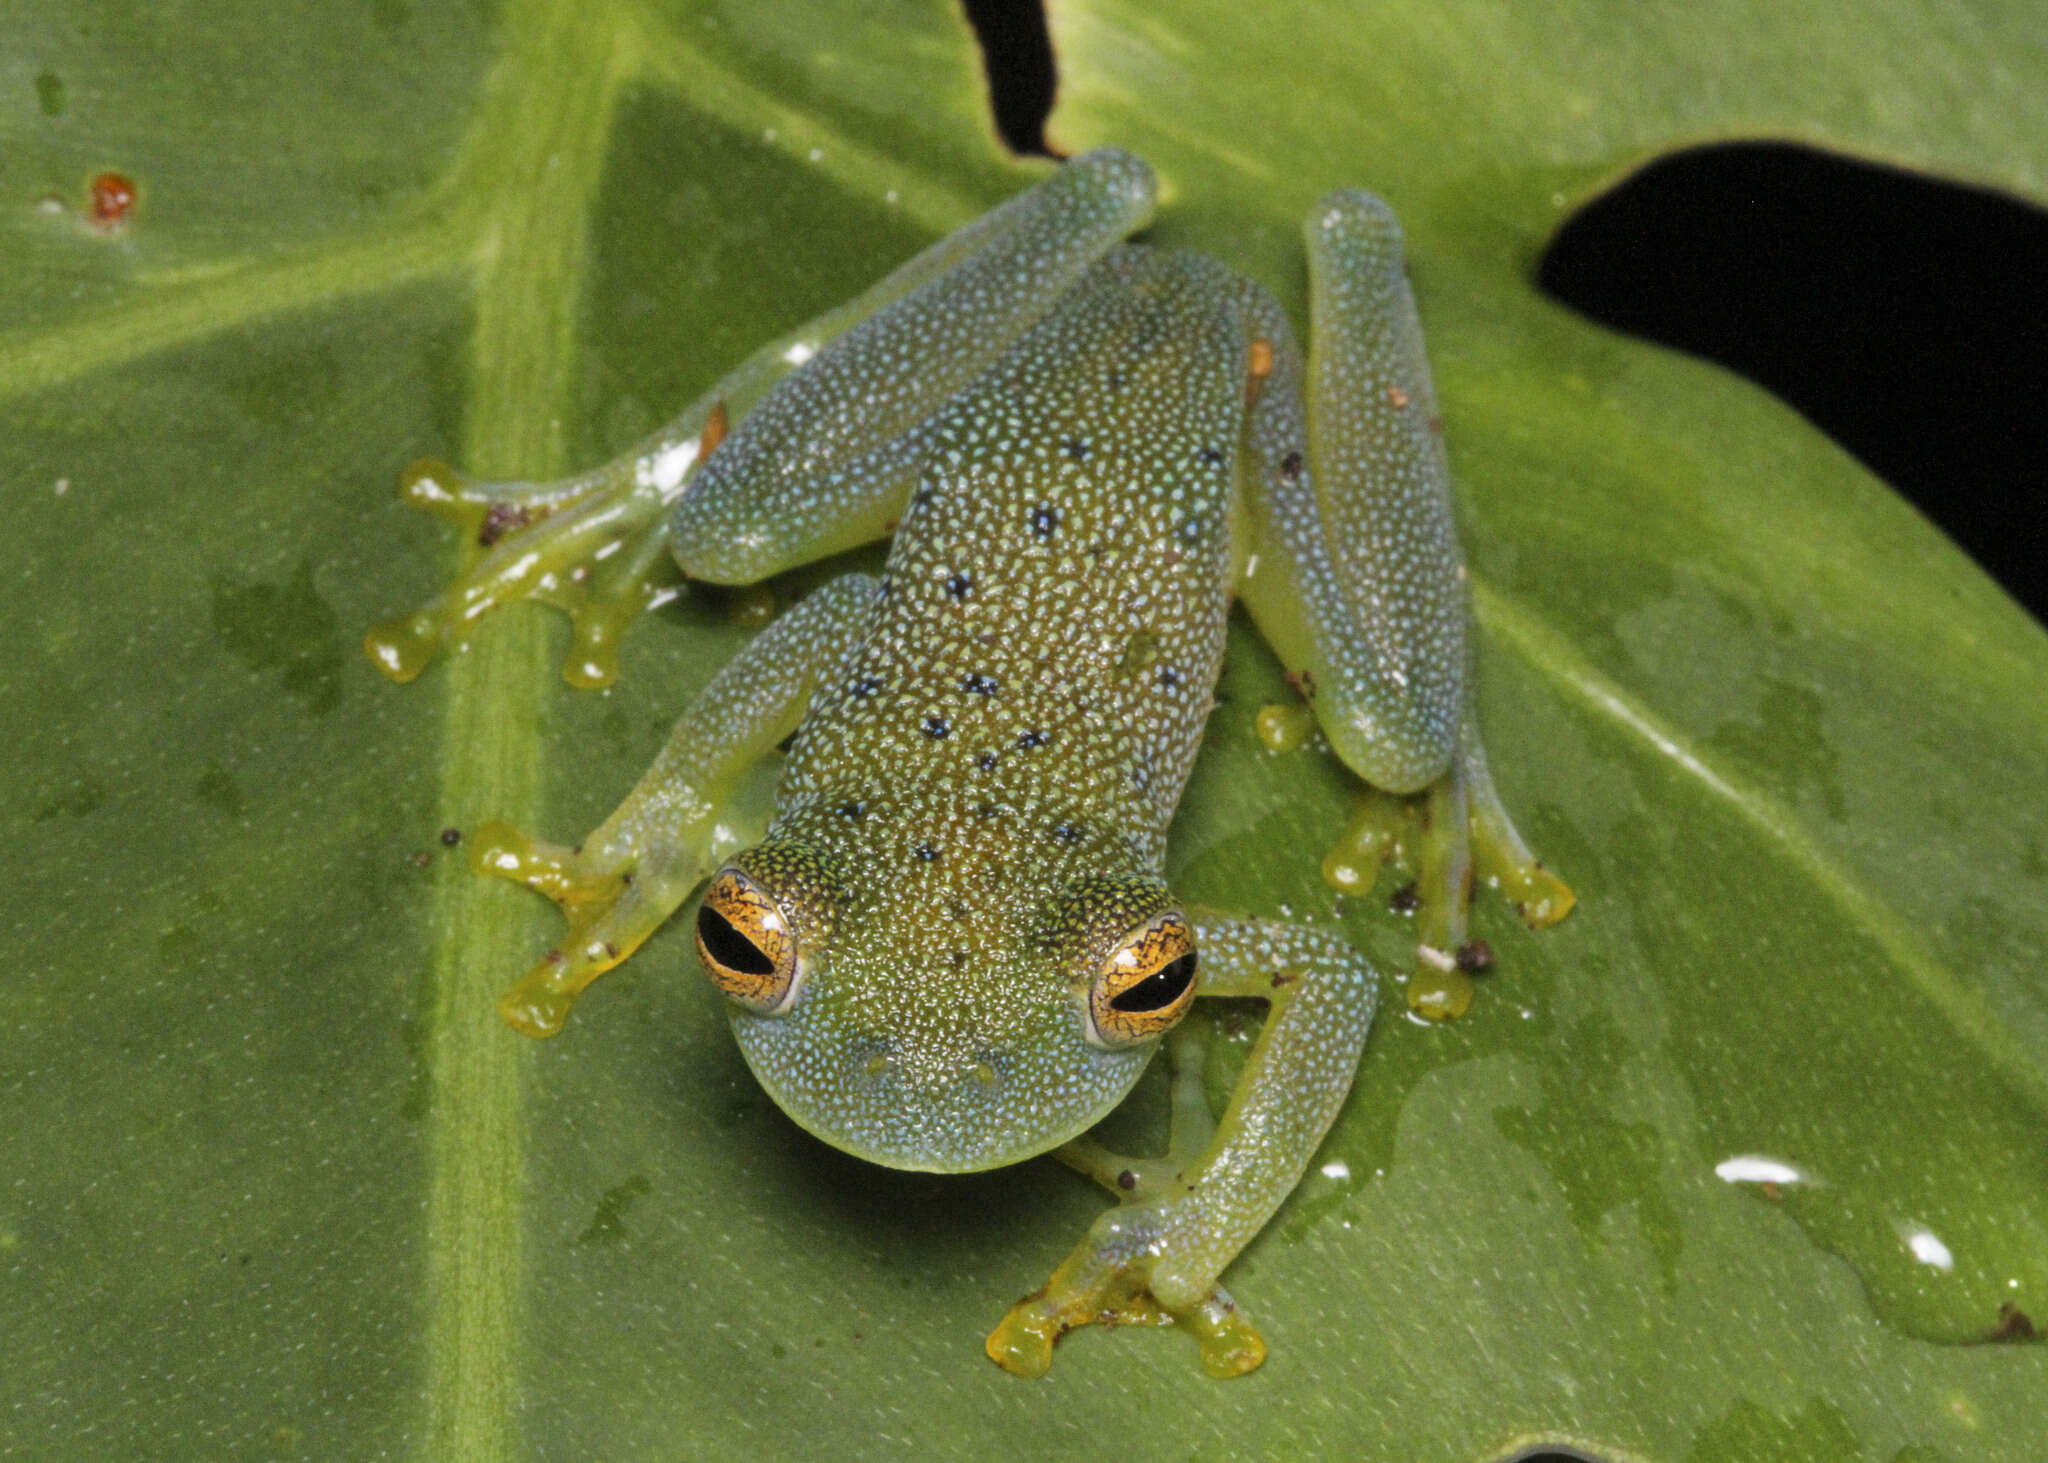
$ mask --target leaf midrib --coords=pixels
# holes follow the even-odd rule
[[[479,200],[470,406],[463,437],[464,460],[485,474],[554,475],[566,467],[561,427],[575,374],[575,312],[587,264],[588,224],[630,48],[615,13],[546,0],[528,0],[507,12],[505,50],[483,89],[482,107],[462,154],[463,193]],[[437,884],[433,919],[432,1102],[428,1136],[426,1411],[423,1457],[480,1463],[511,1456],[525,1304],[523,1073],[526,1053],[494,1016],[496,991],[533,957],[534,913],[515,891],[452,869]],[[542,627],[517,618],[447,666],[440,816],[457,828],[490,816],[528,817],[540,794],[539,704],[551,688]]]

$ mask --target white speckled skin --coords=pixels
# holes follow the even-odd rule
[[[1093,268],[1050,315],[935,421],[928,459],[895,537],[884,583],[851,656],[815,697],[791,752],[775,822],[764,845],[738,862],[778,893],[816,954],[791,1010],[768,1018],[734,1009],[735,1030],[756,1073],[797,1121],[855,1153],[901,1166],[975,1169],[1037,1153],[1093,1122],[1129,1089],[1150,1049],[1109,1051],[1086,1040],[1079,996],[1116,941],[1172,900],[1161,881],[1165,830],[1193,761],[1221,658],[1247,339],[1225,270],[1200,257],[1124,247]]]
[[[1463,596],[1441,447],[1392,215],[1365,194],[1332,194],[1308,221],[1319,320],[1338,336],[1304,368],[1283,313],[1263,291],[1202,256],[1115,246],[1054,302],[998,285],[1025,259],[1038,279],[1074,268],[1149,204],[1149,179],[1126,154],[1083,157],[1036,193],[1033,218],[839,339],[764,401],[677,507],[670,534],[692,572],[760,573],[850,542],[839,521],[899,514],[883,594],[803,719],[770,835],[738,864],[780,897],[808,955],[800,995],[773,1016],[731,1007],[736,1036],[759,1079],[797,1121],[840,1147],[889,1165],[950,1171],[1007,1163],[1057,1144],[1100,1118],[1134,1082],[1147,1053],[1089,1042],[1080,997],[1115,940],[1173,900],[1161,881],[1165,831],[1191,766],[1219,664],[1226,607],[1244,566],[1246,603],[1285,655],[1325,687],[1318,709],[1342,751],[1366,775],[1405,791],[1444,775],[1462,711]],[[1123,890],[1117,913],[1070,937],[1082,888]],[[1374,394],[1356,401],[1347,373]]]
[[[1074,1139],[1125,1095],[1160,1041],[1116,1043],[1091,1022],[1089,995],[1113,951],[1179,903],[1163,879],[1165,839],[1210,710],[1233,595],[1311,695],[1318,722],[1355,772],[1391,793],[1430,787],[1455,854],[1438,872],[1462,919],[1466,788],[1505,870],[1536,870],[1491,791],[1466,701],[1464,591],[1434,401],[1393,215],[1367,194],[1332,193],[1306,222],[1316,343],[1306,363],[1273,298],[1209,258],[1121,243],[1150,217],[1155,183],[1140,160],[1108,148],[1088,155],[910,262],[861,298],[757,353],[634,454],[562,485],[469,485],[438,464],[416,476],[425,502],[532,515],[426,609],[371,633],[369,653],[400,679],[483,608],[517,594],[552,595],[612,553],[630,569],[571,605],[583,645],[606,637],[662,539],[692,576],[742,583],[893,533],[885,574],[843,576],[756,637],[685,712],[661,757],[612,817],[571,850],[491,827],[473,842],[476,865],[550,893],[570,915],[571,933],[500,1004],[514,1026],[548,1035],[589,980],[620,962],[724,861],[766,896],[797,952],[780,1000],[727,1006],[745,1059],[785,1111],[827,1142],[893,1167],[957,1172],[1009,1163]],[[1217,1375],[1255,1367],[1264,1350],[1216,1279],[1296,1184],[1345,1098],[1374,1013],[1377,977],[1334,932],[1190,910],[1200,994],[1264,998],[1269,1020],[1220,1121],[1184,1081],[1168,1160],[1122,1160],[1081,1141],[1062,1152],[1122,1199],[1040,1294],[1016,1307],[988,1345],[1001,1364],[1035,1375],[1061,1331],[1090,1320],[1170,1315],[1195,1330]],[[735,853],[736,790],[745,771],[790,738],[774,819],[759,844]]]
[[[1053,308],[1102,254],[1151,217],[1155,187],[1148,167],[1126,153],[1106,149],[1075,160],[1043,183],[935,245],[798,341],[805,346],[834,335],[747,414],[741,430],[703,465],[670,515],[670,548],[691,576],[720,583],[749,583],[797,563],[883,537],[927,456],[938,409],[970,386],[1028,328]]]

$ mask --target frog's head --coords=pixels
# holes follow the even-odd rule
[[[1129,1092],[1163,1034],[1182,1018],[1195,996],[1195,956],[1190,925],[1162,881],[1151,875],[1090,873],[1061,859],[1037,863],[1022,889],[982,868],[946,874],[926,860],[852,879],[828,856],[790,840],[772,838],[714,875],[697,920],[697,949],[707,971],[726,996],[734,1031],[747,1062],[772,1097],[798,1124],[838,1148],[889,1167],[939,1172],[979,1170],[1018,1161],[1064,1142],[1098,1121]]]

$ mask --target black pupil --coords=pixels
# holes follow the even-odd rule
[[[748,975],[769,975],[775,971],[774,962],[751,940],[734,927],[730,921],[714,908],[707,905],[700,909],[697,925],[698,936],[705,951],[716,964]]]
[[[1155,1012],[1174,1004],[1193,981],[1196,967],[1195,952],[1189,951],[1161,968],[1152,975],[1112,997],[1109,1003],[1112,1008],[1121,1012],[1136,1014]]]

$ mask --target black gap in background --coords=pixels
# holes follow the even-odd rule
[[[1009,149],[1021,155],[1050,155],[1042,131],[1055,97],[1056,81],[1054,60],[1042,3],[1037,0],[962,0],[963,8],[981,47],[996,127]]]
[[[2048,373],[2048,214],[1997,195],[1786,143],[1702,146],[1659,159],[1586,206],[1562,227],[1539,266],[1541,288],[1605,325],[1716,360],[1778,394],[1916,504],[2039,618],[2048,619],[2042,560],[2048,537],[2048,418],[2039,401]]]

